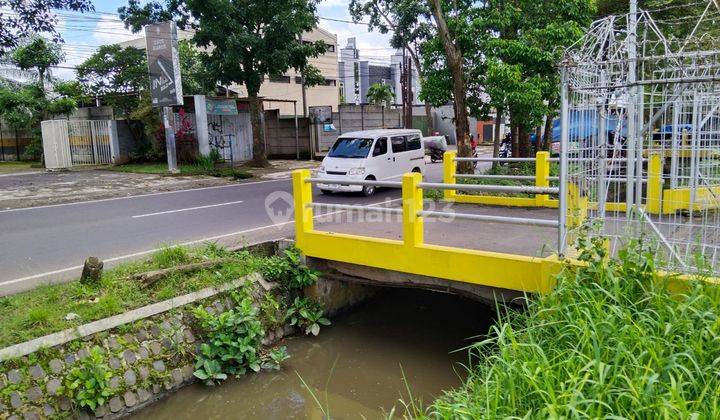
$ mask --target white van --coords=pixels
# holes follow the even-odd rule
[[[341,135],[324,158],[318,174],[320,178],[337,181],[337,183],[317,184],[324,194],[341,191],[346,192],[362,192],[366,197],[375,194],[375,186],[362,186],[342,184],[342,180],[390,180],[399,181],[404,173],[414,172],[425,173],[425,153],[421,131],[412,129],[379,129],[346,133]]]

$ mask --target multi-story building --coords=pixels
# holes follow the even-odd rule
[[[397,51],[391,56],[389,65],[383,65],[373,64],[368,60],[361,59],[355,38],[349,38],[346,46],[340,50],[339,76],[340,84],[339,92],[345,102],[358,104],[367,103],[367,92],[369,87],[377,83],[389,85],[395,94],[395,104],[403,104],[401,82],[403,55],[401,51]],[[417,72],[413,68],[412,75],[413,104],[422,104],[418,97],[420,87]]]
[[[303,35],[303,41],[308,42],[322,40],[327,44],[328,48],[326,52],[318,57],[310,59],[310,63],[319,69],[325,80],[324,84],[306,89],[307,106],[331,106],[335,112],[338,108],[339,98],[337,92],[338,74],[337,36],[321,28],[317,27]],[[265,99],[264,106],[265,110],[278,109],[281,115],[293,115],[294,109],[292,101],[296,101],[298,114],[303,115],[303,101],[301,77],[297,71],[291,69],[281,76],[275,77],[267,76],[260,89],[259,95]],[[145,49],[146,45],[145,37],[143,37],[120,43],[124,47],[133,47]],[[247,89],[241,85],[232,85],[227,88],[241,97],[247,96]],[[191,31],[178,31],[179,39],[190,39],[193,35]]]

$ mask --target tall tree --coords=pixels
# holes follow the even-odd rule
[[[244,84],[248,93],[253,133],[253,165],[268,166],[261,119],[261,101],[258,94],[265,77],[281,75],[291,68],[300,70],[306,67],[309,59],[323,53],[327,47],[323,42],[301,42],[301,35],[313,29],[317,22],[316,11],[318,0],[267,0],[262,2],[246,0],[167,0],[164,5],[154,2],[141,5],[139,0],[129,0],[129,5],[119,9],[121,17],[129,27],[138,32],[145,24],[171,19],[176,20],[181,28],[191,27],[195,30],[194,41],[202,49],[200,53],[204,62],[218,81],[225,85]]]
[[[45,91],[46,76],[49,68],[58,64],[64,59],[64,55],[59,44],[47,40],[39,36],[36,36],[25,43],[20,45],[11,52],[11,60],[20,68],[24,70],[35,70],[38,75],[38,85],[43,92]]]
[[[467,82],[465,70],[464,45],[468,35],[466,21],[468,16],[465,12],[471,9],[471,2],[462,0],[454,0],[450,2],[442,0],[428,0],[431,12],[437,28],[437,37],[444,52],[445,64],[448,70],[454,108],[454,118],[458,155],[462,157],[468,157],[472,154],[469,139],[469,129],[467,100]],[[461,162],[457,169],[462,173],[469,173],[473,171],[472,162]]]
[[[366,95],[368,100],[371,104],[378,105],[384,105],[389,107],[394,103],[395,96],[392,90],[388,84],[375,83],[369,87]]]
[[[425,79],[422,69],[421,56],[421,46],[424,41],[432,37],[435,31],[430,22],[430,10],[427,3],[421,0],[351,0],[349,8],[351,16],[355,22],[363,21],[367,18],[368,30],[376,30],[384,34],[391,33],[390,44],[393,48],[406,50],[410,56],[414,66],[417,71],[420,85],[424,85]],[[434,130],[434,123],[430,103],[425,100],[425,109],[428,131],[430,135]]]
[[[55,28],[58,22],[57,17],[52,11],[57,10],[67,10],[79,12],[86,12],[95,10],[91,0],[51,0],[37,1],[15,0],[0,0],[0,40],[0,56],[17,47],[28,34],[48,34],[53,42],[61,42],[62,38]]]

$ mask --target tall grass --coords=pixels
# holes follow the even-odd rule
[[[720,295],[717,287],[702,281],[691,281],[683,294],[672,294],[667,291],[666,284],[655,276],[653,257],[645,240],[632,241],[614,260],[605,258],[601,245],[597,242],[581,255],[589,266],[574,271],[566,270],[559,276],[556,289],[548,295],[532,298],[526,311],[503,313],[488,339],[473,346],[480,360],[461,389],[449,391],[431,405],[423,415],[435,418],[472,418],[483,419],[506,418],[624,418],[657,419],[691,418],[708,419],[720,418]]]

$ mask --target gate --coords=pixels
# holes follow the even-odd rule
[[[44,150],[45,150],[48,169],[67,168],[74,165],[91,164],[112,164],[112,142],[110,126],[111,121],[105,120],[96,121],[84,120],[48,120],[41,123]]]
[[[223,160],[231,163],[241,161],[246,161],[252,159],[252,139],[250,127],[249,113],[240,113],[237,115],[208,115],[208,129],[210,146],[218,151]]]

